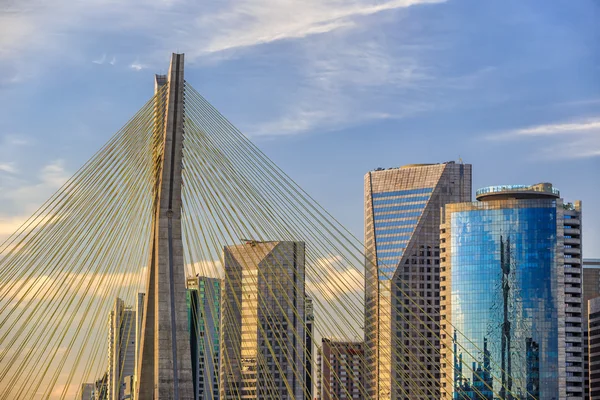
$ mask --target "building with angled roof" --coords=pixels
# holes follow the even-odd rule
[[[440,208],[449,203],[471,201],[471,165],[451,162],[438,164],[421,164],[389,169],[378,169],[365,174],[365,240],[366,252],[365,305],[365,347],[366,371],[365,384],[369,398],[376,399],[439,400],[439,244]]]

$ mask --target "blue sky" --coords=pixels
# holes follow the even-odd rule
[[[104,143],[153,93],[153,73],[165,73],[171,52],[186,52],[186,79],[360,239],[363,225],[363,174],[374,168],[462,159],[473,164],[474,188],[498,184],[529,184],[550,180],[560,189],[566,201],[584,200],[584,257],[600,257],[600,103],[600,2],[593,0],[533,0],[529,1],[433,0],[206,0],[201,2],[182,0],[54,0],[51,5],[41,0],[0,1],[0,237],[6,236]]]

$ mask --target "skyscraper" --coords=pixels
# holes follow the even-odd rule
[[[318,368],[319,380],[319,400],[359,399],[364,398],[364,374],[365,370],[364,357],[364,342],[338,340],[329,338],[323,338],[321,347],[319,353]]]
[[[83,400],[93,400],[94,384],[90,383],[83,383],[81,387],[81,395],[80,399]]]
[[[587,399],[590,397],[589,388],[589,377],[591,373],[597,371],[592,371],[589,367],[589,358],[588,323],[588,301],[595,298],[600,297],[600,259],[583,259],[583,280],[582,284],[583,290],[582,312],[583,318],[583,322],[582,326],[583,330],[583,338],[584,374],[584,398]],[[600,370],[600,365],[599,363],[595,370]]]
[[[116,298],[114,309],[110,312],[109,323],[108,354],[108,400],[124,400],[124,384],[126,376],[133,376],[135,368],[135,353],[136,349],[135,330],[135,322],[136,324],[135,311],[130,307],[126,307],[122,299]]]
[[[600,297],[597,297],[588,301],[588,316],[589,354],[589,400],[600,400]]]
[[[199,276],[187,279],[188,299],[188,316],[190,331],[190,341],[193,381],[195,399],[204,400],[219,400],[219,371],[220,359],[219,355],[220,347],[219,329],[221,317],[221,279]]]
[[[366,248],[365,307],[365,329],[366,387],[370,399],[439,399],[439,237],[440,207],[448,203],[471,201],[471,165],[450,162],[440,164],[409,165],[391,169],[380,169],[367,173],[365,177],[365,244]]]
[[[441,235],[442,365],[441,389],[443,399],[493,399],[496,392],[501,398],[546,400],[561,399],[582,399],[583,373],[581,311],[581,234],[580,227],[581,203],[564,203],[557,189],[547,182],[531,186],[515,185],[487,187],[477,191],[477,202],[446,205],[442,217]]]
[[[307,392],[305,381],[305,278],[305,246],[303,242],[280,241],[265,242],[249,241],[241,245],[224,247],[225,278],[223,283],[222,322],[221,399],[304,400]]]
[[[306,296],[305,300],[305,359],[304,364],[306,368],[305,386],[307,391],[306,398],[308,400],[312,400],[313,386],[313,366],[314,320],[314,313],[313,302],[310,297]]]

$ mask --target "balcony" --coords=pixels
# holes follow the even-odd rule
[[[581,294],[582,292],[582,291],[581,287],[565,287],[565,292],[568,293],[574,293]]]
[[[579,248],[564,248],[564,252],[565,254],[580,255],[581,253],[581,249]]]
[[[570,283],[581,284],[581,278],[579,277],[575,277],[565,276],[565,283]]]
[[[564,234],[567,235],[579,235],[581,234],[581,230],[576,228],[565,228],[564,230]]]

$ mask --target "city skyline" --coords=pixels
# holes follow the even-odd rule
[[[545,2],[509,0],[496,5],[470,0],[308,0],[300,7],[292,0],[226,0],[201,7],[192,0],[161,0],[149,5],[136,0],[116,8],[109,0],[96,0],[85,7],[60,0],[51,7],[35,0],[0,5],[0,360],[0,391],[5,397],[57,399],[94,393],[110,398],[180,400],[195,397],[308,399],[322,386],[376,400],[579,398],[597,384],[598,307],[592,299],[600,290],[596,268],[600,257],[600,183],[600,75],[599,28],[600,6],[594,0]],[[322,370],[340,369],[326,381],[316,374],[320,345],[329,341],[360,344],[361,349],[320,358]],[[163,54],[173,51],[169,69]]]
[[[163,72],[171,49],[189,53],[188,78],[302,186],[358,237],[362,237],[361,177],[369,170],[421,162],[441,162],[461,159],[478,167],[472,187],[550,181],[565,192],[574,193],[586,204],[600,196],[598,185],[593,185],[594,172],[600,170],[597,59],[594,42],[599,30],[592,24],[599,8],[590,1],[523,4],[513,1],[485,5],[463,0],[431,2],[382,2],[358,1],[348,8],[331,1],[305,3],[299,23],[287,28],[285,15],[280,21],[268,12],[271,1],[244,1],[239,11],[233,2],[200,11],[185,1],[165,2],[139,15],[141,22],[126,24],[125,13],[98,2],[88,11],[59,1],[52,10],[42,7],[33,14],[25,2],[11,2],[11,13],[0,14],[6,34],[0,42],[0,142],[0,238],[6,238],[23,218],[29,215],[108,138],[151,93],[148,86],[154,72]],[[195,40],[167,36],[159,40],[144,22],[164,19],[168,27],[176,17],[196,35]],[[590,257],[600,257],[600,211],[588,209],[584,247]],[[221,28],[206,32],[189,19],[196,15],[223,16],[232,12]],[[57,34],[65,41],[44,47],[32,25],[48,27],[48,37]],[[80,17],[87,25],[74,24],[67,33],[56,23],[67,16]],[[118,22],[106,34],[93,33],[92,28],[113,19]],[[255,20],[236,27],[232,21],[239,17],[242,9]],[[250,31],[244,43],[235,38],[236,28]],[[468,26],[474,23],[486,34],[477,39]],[[28,118],[31,106],[41,110],[43,118]],[[489,50],[490,42],[499,44],[502,55]],[[409,154],[400,150],[409,143],[414,150]],[[11,43],[18,37],[19,49]]]

